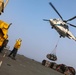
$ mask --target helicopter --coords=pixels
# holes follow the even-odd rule
[[[73,17],[67,20],[63,20],[62,16],[60,14],[51,2],[49,2],[50,5],[58,15],[60,18],[61,19],[56,19],[56,18],[48,20],[46,19],[42,19],[45,21],[49,21],[51,26],[52,26],[52,30],[54,28],[59,34],[61,39],[62,36],[63,38],[68,37],[66,38],[72,39],[76,41],[76,38],[69,29],[69,28],[68,24],[69,25],[73,27],[76,27],[75,25],[68,23],[68,21],[70,21],[76,18],[76,16]]]

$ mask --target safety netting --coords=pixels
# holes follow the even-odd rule
[[[45,56],[50,60],[55,61],[57,60],[57,57],[56,52],[59,41],[59,38],[55,46],[56,47],[52,50],[53,51]]]

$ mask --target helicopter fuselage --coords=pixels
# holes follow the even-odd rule
[[[59,33],[60,37],[64,37],[62,38],[69,37],[67,38],[72,39],[76,41],[76,37],[69,31],[69,28],[67,24],[61,20],[57,19],[50,19],[50,24],[52,27],[53,28]]]

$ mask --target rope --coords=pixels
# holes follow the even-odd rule
[[[59,38],[55,46],[55,47],[51,53],[52,54],[56,55],[56,51],[60,38]]]

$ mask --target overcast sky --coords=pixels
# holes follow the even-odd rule
[[[56,13],[51,7],[49,4],[49,2],[53,2],[52,3],[56,8],[62,16],[64,20],[65,19],[66,20],[76,15],[76,0],[9,0],[9,2],[5,9],[3,14],[0,17],[0,19],[8,23],[12,23],[11,27],[9,29],[8,33],[9,37],[9,41],[8,45],[10,46],[10,50],[12,50],[15,42],[17,38],[22,38],[22,45],[18,52],[20,54],[22,54],[29,58],[34,59],[40,62],[44,59],[49,60],[46,57],[47,54],[50,53],[51,53],[55,46],[59,38],[59,34],[53,29],[51,29],[51,27],[49,23],[49,22],[42,21],[44,20],[42,19],[60,18]],[[75,68],[76,70],[76,42],[73,40],[66,38],[61,38],[59,41],[58,46],[56,50],[56,54],[58,58],[58,61],[57,59],[56,63],[61,64],[63,64],[61,63],[68,65],[66,66],[71,66]],[[71,27],[69,26],[70,31],[76,36],[76,28]],[[75,24],[76,26],[76,19],[72,21],[69,23]]]

